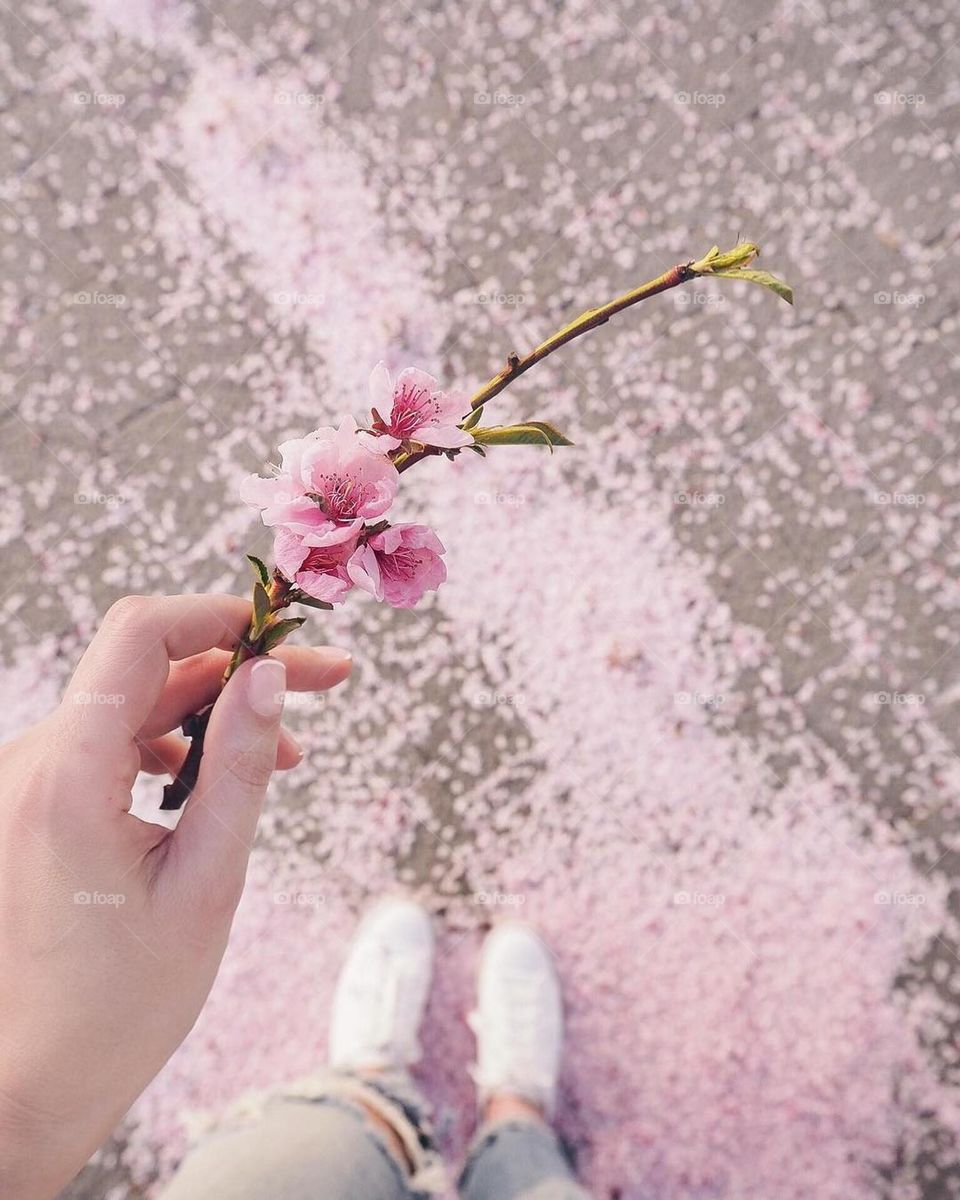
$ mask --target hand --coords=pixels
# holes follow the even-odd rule
[[[285,687],[321,691],[349,675],[350,655],[332,648],[285,648],[239,667],[216,702],[208,729],[197,787],[174,831],[131,816],[131,788],[140,769],[177,771],[186,743],[170,734],[185,716],[213,700],[231,649],[248,625],[250,605],[234,596],[202,595],[161,598],[130,597],[113,606],[84,655],[57,711],[0,751],[0,1195],[23,1200],[52,1197],[79,1170],[193,1026],[218,970],[240,893],[266,787],[274,768],[293,765],[301,755],[279,725]]]

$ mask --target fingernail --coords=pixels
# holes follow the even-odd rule
[[[284,705],[286,673],[284,664],[278,660],[267,657],[258,660],[253,666],[248,677],[247,688],[248,701],[254,712],[266,719],[272,719],[278,717]]]
[[[352,653],[345,649],[338,647],[331,647],[331,656],[334,662],[338,663],[348,663],[352,661]]]

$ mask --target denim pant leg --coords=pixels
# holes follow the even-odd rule
[[[256,1115],[221,1129],[200,1143],[185,1160],[162,1200],[420,1200],[441,1187],[436,1160],[410,1090],[402,1078],[390,1081],[397,1085],[390,1090],[345,1076],[323,1075],[269,1096],[257,1109]],[[384,1115],[399,1136],[416,1168],[413,1178],[403,1170],[359,1102]]]
[[[459,1191],[463,1200],[589,1200],[588,1194],[576,1183],[571,1167],[555,1133],[548,1126],[535,1122],[514,1121],[495,1124],[480,1131],[470,1152],[459,1182]]]

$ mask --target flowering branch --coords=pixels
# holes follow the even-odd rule
[[[774,276],[749,267],[760,251],[753,243],[742,243],[724,254],[715,246],[701,259],[679,264],[653,280],[579,316],[523,357],[511,352],[504,368],[470,397],[444,393],[433,376],[409,367],[393,380],[382,362],[371,373],[371,421],[361,428],[349,417],[336,429],[323,429],[280,445],[281,463],[268,478],[253,476],[244,483],[243,498],[260,512],[264,524],[275,529],[273,575],[261,560],[248,555],[256,573],[251,621],[223,676],[224,684],[244,661],[270,652],[306,619],[280,615],[293,603],[329,610],[356,587],[397,608],[409,608],[445,580],[444,547],[435,533],[423,524],[394,524],[385,518],[395,499],[401,474],[426,457],[442,455],[452,459],[466,448],[485,456],[486,447],[513,444],[568,446],[573,443],[546,421],[487,427],[478,425],[485,405],[533,366],[563,346],[639,302],[701,276],[738,279],[763,285],[792,304],[792,289]],[[178,777],[165,787],[161,809],[180,809],[196,785],[212,705],[185,720],[182,733],[191,741]]]
[[[498,395],[529,369],[572,340],[608,322],[612,317],[644,300],[699,277],[737,278],[767,287],[792,305],[793,293],[790,287],[769,273],[749,269],[749,265],[760,253],[759,247],[752,243],[741,243],[732,250],[722,254],[715,245],[704,258],[676,265],[658,277],[623,294],[598,308],[588,310],[552,335],[522,358],[514,353],[508,354],[507,365],[470,397],[471,416],[464,425],[470,429],[479,419],[485,404]],[[415,461],[437,451],[427,450],[398,463],[398,470],[403,471]]]

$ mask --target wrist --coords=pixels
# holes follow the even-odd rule
[[[39,1172],[46,1175],[52,1157],[43,1144],[42,1128],[43,1122],[34,1110],[0,1081],[0,1195],[32,1200],[54,1194],[54,1191],[43,1191],[37,1178]]]
[[[19,1200],[50,1200],[74,1177],[97,1146],[88,1144],[76,1122],[72,1122],[38,1104],[25,1088],[0,1076],[0,1196],[15,1197]]]

